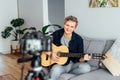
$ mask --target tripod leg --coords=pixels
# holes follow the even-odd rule
[[[33,71],[29,71],[26,77],[25,76],[25,80],[32,80],[32,78],[34,74],[34,72]]]

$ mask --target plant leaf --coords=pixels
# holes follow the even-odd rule
[[[8,38],[11,34],[10,32],[14,29],[12,27],[8,26],[8,28],[7,26],[5,30],[1,32],[1,36],[4,38]]]
[[[20,34],[24,34],[23,31],[18,29],[17,31],[16,29],[16,33]]]
[[[56,24],[48,24],[50,25],[43,26],[42,31],[43,34],[49,34],[47,33],[46,32],[47,28],[50,27],[55,27],[62,28],[60,25]]]
[[[25,28],[22,30],[21,31],[24,35],[25,31],[29,30],[34,31],[36,31],[36,28],[35,27],[31,27],[29,28]]]
[[[14,27],[19,27],[24,24],[24,19],[20,18],[16,18],[18,19],[14,19],[9,23]]]
[[[21,39],[25,39],[26,37],[29,33],[30,32],[26,32],[22,37]]]
[[[2,32],[1,36],[6,39],[7,38],[11,35],[11,33],[2,31],[1,34]]]

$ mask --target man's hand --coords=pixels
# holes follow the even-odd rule
[[[84,60],[87,61],[91,59],[91,56],[87,54],[84,55]]]
[[[80,58],[79,60],[80,62],[89,61],[91,58],[91,56],[87,54],[85,54],[84,57]]]
[[[51,54],[52,56],[52,52],[50,51],[45,51],[46,54],[50,56]]]
[[[57,61],[59,60],[59,56],[56,55],[51,52],[44,52],[48,55],[49,55],[52,60]]]
[[[51,59],[55,61],[56,63],[59,59],[59,56],[58,56],[54,54],[52,54],[51,57]]]

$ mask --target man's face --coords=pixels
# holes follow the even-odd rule
[[[74,22],[70,20],[65,23],[64,24],[64,30],[66,34],[72,34],[72,33],[76,28],[76,22]]]

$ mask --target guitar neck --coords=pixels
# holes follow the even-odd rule
[[[60,53],[60,57],[83,57],[85,55],[82,53],[62,53],[64,52]]]
[[[90,55],[92,59],[105,59],[107,57],[103,54],[97,53],[88,53],[90,54],[86,53],[62,53],[64,52],[58,54],[60,55],[58,56],[63,57],[79,57],[79,58],[84,56],[86,54]]]

